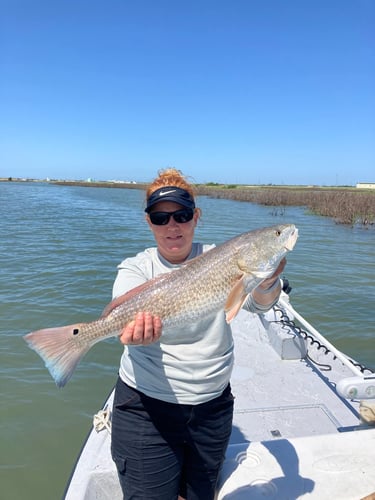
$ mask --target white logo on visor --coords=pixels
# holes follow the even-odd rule
[[[163,196],[171,193],[173,193],[177,190],[171,190],[167,191],[161,191],[159,194],[159,196]]]

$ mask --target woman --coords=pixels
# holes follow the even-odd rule
[[[233,341],[230,326],[225,322],[224,312],[218,313],[214,319],[204,319],[194,325],[183,325],[171,333],[162,334],[162,320],[145,311],[137,314],[136,318],[125,327],[120,337],[124,347],[115,394],[112,421],[112,453],[125,499],[175,500],[182,497],[191,500],[209,500],[214,498],[217,479],[222,465],[232,428],[233,400],[229,383],[233,362]],[[169,272],[214,246],[193,242],[195,228],[201,215],[200,209],[196,207],[193,189],[181,173],[173,168],[161,172],[148,188],[146,195],[146,220],[158,245],[120,263],[112,294],[116,297],[162,273]],[[265,312],[275,304],[281,291],[279,275],[285,266],[285,259],[272,277],[265,280],[250,295],[244,307],[251,312]]]

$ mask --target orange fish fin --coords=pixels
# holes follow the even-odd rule
[[[149,282],[145,282],[130,290],[124,294],[119,296],[114,299],[106,306],[101,315],[101,319],[109,315],[111,311],[135,295],[139,293],[145,288],[149,286]]]
[[[228,296],[225,306],[226,318],[227,323],[230,323],[238,313],[246,299],[248,295],[245,290],[244,283],[244,277],[241,277],[235,284],[232,289]]]

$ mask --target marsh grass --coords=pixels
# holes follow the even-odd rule
[[[367,190],[350,187],[335,187],[277,186],[273,185],[261,186],[248,186],[232,184],[225,185],[214,183],[195,184],[196,194],[213,197],[255,203],[272,207],[273,215],[283,215],[287,206],[305,206],[310,213],[333,218],[337,223],[351,225],[362,225],[366,226],[375,224],[375,190]],[[112,182],[54,181],[54,184],[69,185],[76,185],[88,187],[105,187],[135,189],[146,189],[148,185],[144,183],[137,183],[133,184]]]
[[[286,206],[305,206],[310,213],[333,218],[337,223],[351,225],[361,224],[366,225],[373,225],[375,221],[375,191],[368,190],[364,191],[353,188],[320,188],[298,187],[265,187],[257,186],[253,187],[235,186],[216,186],[198,185],[197,190],[198,194],[221,198],[250,202],[273,207],[276,213],[282,213]]]

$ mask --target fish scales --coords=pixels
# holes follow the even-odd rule
[[[118,298],[109,304],[100,318],[92,322],[45,329],[29,333],[24,337],[30,348],[34,349],[42,358],[58,386],[63,386],[68,381],[80,359],[94,344],[108,337],[119,335],[126,324],[133,320],[138,312],[149,312],[161,318],[164,332],[177,326],[198,321],[221,310],[237,312],[247,295],[262,281],[273,274],[282,258],[294,247],[299,232],[293,224],[286,224],[247,232],[233,238],[192,260],[181,267],[151,280]]]
[[[147,311],[162,318],[164,329],[180,324],[182,320],[189,323],[200,317],[217,311],[224,303],[234,283],[238,280],[242,273],[237,264],[236,255],[233,251],[233,247],[226,245],[212,250],[211,259],[216,265],[207,265],[207,259],[202,258],[205,254],[189,262],[187,271],[186,266],[172,272],[166,276],[162,286],[151,287],[142,294],[116,308],[114,312],[119,318],[119,324],[123,326],[133,319],[137,311]]]

